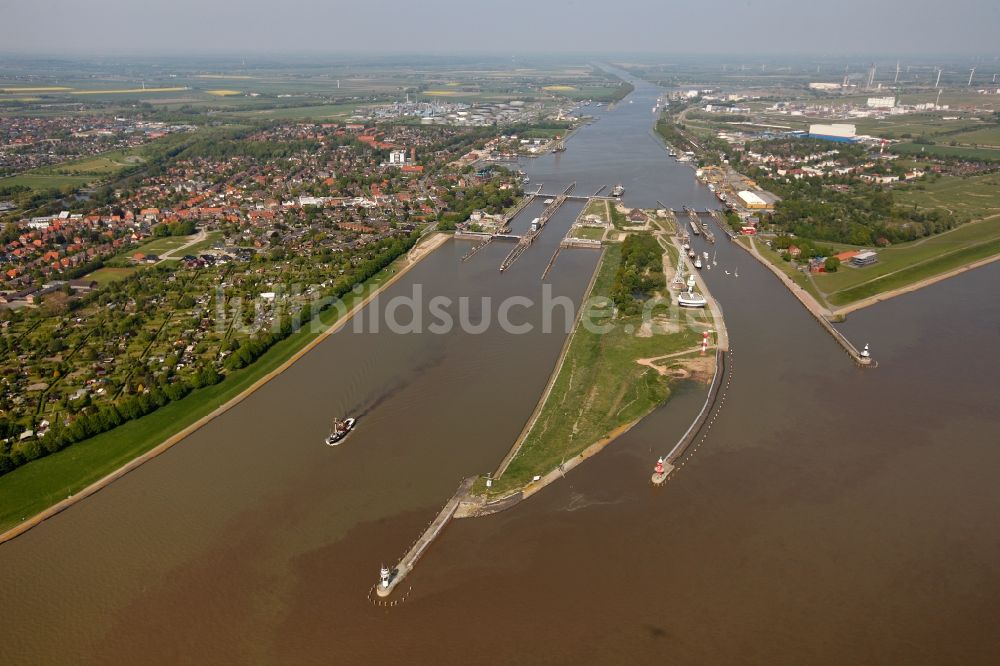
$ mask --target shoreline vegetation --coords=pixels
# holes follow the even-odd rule
[[[478,478],[457,517],[491,514],[497,503],[526,498],[604,448],[669,399],[673,382],[681,380],[710,381],[714,373],[714,358],[697,355],[703,331],[719,327],[709,310],[684,311],[681,319],[667,315],[675,307],[663,276],[673,263],[673,255],[650,233],[631,233],[624,242],[607,245],[583,298],[597,304],[586,312],[582,311],[555,365],[547,385],[525,427],[498,468],[489,490],[485,478]],[[662,298],[645,319],[641,313],[647,298]],[[597,333],[590,324],[613,327],[610,332]]]
[[[1000,260],[1000,235],[985,241],[960,247],[881,275],[873,275],[872,279],[839,292],[858,295],[856,299],[836,301],[823,295],[809,277],[779,258],[774,252],[763,249],[750,237],[742,237],[736,242],[778,277],[806,308],[832,322],[843,321],[848,314],[923,288]],[[925,240],[939,239],[980,224],[986,224],[998,216],[972,222]],[[841,268],[842,271],[866,269]]]
[[[416,245],[364,283],[365,289],[360,295],[350,291],[343,300],[349,309],[340,318],[335,307],[316,315],[325,327],[317,332],[304,327],[272,346],[253,364],[235,372],[225,381],[166,405],[144,417],[134,420],[14,470],[0,478],[0,543],[10,540],[87,497],[167,450],[215,418],[238,404],[290,367],[328,337],[342,328],[375,297],[450,239],[451,235],[435,232],[419,239]]]

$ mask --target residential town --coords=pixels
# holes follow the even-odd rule
[[[134,148],[173,132],[194,130],[193,126],[101,115],[68,115],[36,117],[11,115],[0,117],[0,177],[112,151]]]

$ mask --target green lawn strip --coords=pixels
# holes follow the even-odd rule
[[[600,240],[603,236],[605,232],[605,228],[589,227],[577,227],[573,233],[573,237],[594,240]]]
[[[6,530],[27,517],[33,516],[66,497],[77,492],[154,447],[238,395],[268,373],[277,368],[322,332],[303,329],[276,344],[249,367],[229,373],[224,381],[214,386],[196,390],[182,400],[170,403],[148,415],[24,465],[0,477],[0,531]],[[380,286],[401,268],[404,259],[400,259],[366,282],[366,293]],[[331,308],[320,315],[321,320],[327,327],[337,321],[338,308]],[[348,310],[364,297],[350,293],[343,299]]]
[[[680,333],[643,336],[625,332],[629,325],[638,331],[641,316],[610,320],[611,305],[601,310],[603,318],[593,317],[596,323],[613,323],[613,331],[602,334],[590,331],[584,326],[577,327],[551,391],[533,427],[502,477],[493,484],[492,492],[499,494],[524,485],[536,475],[543,475],[570,459],[618,427],[643,417],[669,397],[669,380],[654,371],[636,363],[638,359],[668,354],[696,345],[699,334],[684,327]],[[621,256],[621,246],[608,247],[590,296],[605,296],[609,294]]]
[[[138,268],[124,267],[120,268],[108,267],[103,267],[85,275],[83,279],[92,280],[96,281],[102,287],[108,284],[125,278],[132,274]]]

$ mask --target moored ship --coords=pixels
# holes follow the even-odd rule
[[[678,305],[682,307],[695,308],[702,308],[707,306],[707,299],[701,294],[695,291],[696,282],[694,276],[690,275],[687,282],[688,290],[678,294]]]
[[[624,186],[620,183],[613,188],[612,193],[611,193],[613,197],[618,198],[622,197],[625,192]]]

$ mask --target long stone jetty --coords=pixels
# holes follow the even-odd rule
[[[462,482],[455,493],[399,562],[377,586],[377,594],[381,597],[387,597],[414,567],[417,561],[450,521],[462,500],[467,496],[476,478],[470,477]]]

